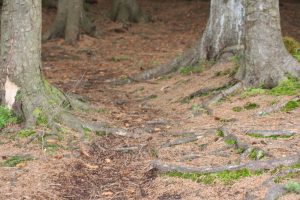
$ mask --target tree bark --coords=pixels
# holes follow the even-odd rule
[[[111,19],[114,21],[122,22],[123,23],[132,22],[136,22],[136,23],[146,19],[136,0],[113,0],[112,4]]]
[[[83,29],[87,34],[94,35],[95,31],[95,27],[89,19],[86,14],[83,8],[83,0],[58,0],[58,8],[56,17],[54,22],[48,31],[43,36],[43,41],[55,38],[64,38],[68,44],[74,45],[78,39],[80,34],[80,30]]]
[[[138,81],[153,78],[167,74],[177,70],[178,68],[188,66],[192,66],[197,64],[201,61],[217,59],[226,49],[232,47],[238,51],[243,49],[244,31],[245,5],[245,0],[212,0],[210,7],[210,16],[205,30],[201,38],[196,43],[194,47],[186,51],[179,57],[166,64],[157,67],[140,73],[133,76],[132,79]],[[235,50],[231,52],[236,53]]]
[[[244,61],[243,66],[240,67],[236,77],[244,82],[246,86],[250,87],[261,86],[267,88],[271,88],[275,86],[289,74],[298,78],[300,78],[300,65],[288,52],[285,48],[282,39],[280,23],[279,0],[259,0],[257,1],[249,1],[246,9],[245,30],[245,44]]]

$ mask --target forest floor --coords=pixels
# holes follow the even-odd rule
[[[261,149],[266,153],[262,160],[285,158],[300,152],[300,113],[298,109],[287,112],[280,111],[264,115],[258,114],[271,106],[286,102],[295,97],[295,95],[274,96],[266,93],[254,95],[243,92],[232,95],[211,107],[212,113],[208,114],[199,104],[215,95],[211,93],[185,101],[181,100],[199,89],[222,87],[233,79],[230,75],[236,66],[235,58],[205,67],[198,73],[189,73],[184,75],[178,72],[152,80],[124,85],[113,85],[108,80],[125,77],[168,61],[177,56],[194,43],[204,29],[208,15],[209,3],[205,1],[165,0],[141,1],[141,5],[145,11],[153,16],[153,22],[129,25],[125,27],[121,24],[111,22],[107,17],[110,1],[99,0],[98,4],[88,7],[98,31],[95,39],[84,34],[76,47],[67,46],[63,40],[53,40],[43,44],[43,72],[48,81],[67,93],[75,93],[85,98],[98,109],[88,112],[75,114],[83,118],[97,122],[104,122],[113,127],[124,128],[131,134],[126,136],[106,135],[86,131],[85,136],[91,147],[89,152],[84,152],[79,146],[79,139],[76,133],[66,128],[59,136],[46,136],[48,129],[44,127],[37,127],[35,131],[43,136],[27,145],[29,134],[19,132],[22,128],[15,125],[2,130],[0,137],[0,162],[5,163],[13,157],[16,161],[17,165],[0,167],[0,199],[86,199],[121,200],[125,199],[170,200],[193,200],[206,199],[239,200],[244,199],[247,192],[251,193],[257,199],[263,199],[268,188],[263,183],[279,171],[262,171],[255,173],[241,171],[242,175],[237,177],[226,172],[222,174],[198,175],[197,181],[193,180],[197,174],[161,173],[152,168],[154,160],[186,166],[211,167],[253,162],[253,156],[243,156],[234,145],[222,137],[221,129],[234,135],[255,149]],[[281,7],[283,34],[293,37],[300,41],[300,4],[287,1]],[[290,137],[251,137],[245,133],[258,130],[283,131],[296,134]],[[56,11],[44,9],[44,22],[45,30],[53,20]],[[299,173],[283,177],[279,182],[284,185],[291,180],[300,182]],[[288,193],[279,199],[298,200],[300,196],[294,193]]]

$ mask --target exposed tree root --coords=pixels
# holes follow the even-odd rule
[[[250,156],[251,156],[252,159],[254,159],[258,160],[264,157],[264,156],[268,154],[263,150],[259,148],[255,147],[253,147],[250,145],[241,141],[238,137],[234,135],[229,133],[225,128],[221,128],[222,133],[223,131],[224,137],[224,141],[229,140],[234,142],[234,145],[237,150],[241,153],[241,158],[244,159]],[[254,155],[251,155],[252,154]]]
[[[221,100],[237,92],[242,89],[243,89],[243,85],[242,83],[238,83],[233,86],[229,88],[222,91],[218,94],[212,98],[202,103],[202,107],[207,110],[209,114],[213,114],[212,111],[213,110],[209,107],[214,104],[215,104]]]
[[[151,162],[151,164],[152,168],[156,169],[161,172],[175,172],[173,171],[184,173],[214,173],[224,171],[234,171],[242,169],[247,169],[252,171],[265,170],[269,170],[274,169],[280,166],[291,166],[300,163],[300,155],[299,153],[291,156],[278,159],[269,160],[265,161],[253,161],[248,163],[236,165],[228,165],[217,167],[197,167],[187,166],[183,164],[173,164],[164,162],[159,160],[155,160]]]
[[[289,101],[277,104],[271,105],[273,106],[268,107],[265,109],[261,111],[256,114],[257,116],[261,116],[268,115],[268,114],[280,111],[285,106],[287,102],[292,101],[300,101],[300,97],[298,96],[296,97],[294,97],[289,100]]]
[[[277,184],[274,183],[275,179],[280,178],[290,173],[298,173],[300,170],[300,168],[295,168],[297,169],[288,169],[277,173],[270,178],[268,179],[258,186],[251,190],[246,192],[245,197],[246,200],[255,200],[258,198],[253,194],[256,190],[257,191],[264,187],[267,187],[268,189],[265,195],[264,199],[267,200],[276,200],[280,197],[287,193],[283,185]]]
[[[197,136],[195,135],[194,135],[190,137],[185,137],[177,139],[173,141],[171,141],[162,145],[161,144],[161,148],[164,148],[174,146],[188,143],[193,142],[198,140]]]
[[[209,88],[203,88],[194,92],[187,96],[182,98],[183,99],[180,99],[181,104],[182,103],[185,103],[195,98],[208,95],[212,93],[216,93],[221,91],[233,85],[234,85],[235,81],[230,81],[230,82],[225,84],[225,85],[219,87]]]
[[[245,133],[248,135],[254,135],[260,137],[273,137],[271,136],[278,137],[290,137],[296,134],[297,133],[289,131],[283,130],[249,130]]]

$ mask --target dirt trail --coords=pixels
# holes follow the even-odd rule
[[[76,114],[97,122],[104,122],[113,127],[125,128],[131,133],[131,137],[97,134],[87,131],[86,136],[93,145],[87,155],[78,146],[78,137],[70,130],[60,138],[51,138],[56,146],[44,146],[48,141],[36,141],[23,148],[27,138],[14,138],[15,130],[0,139],[0,155],[4,161],[7,156],[28,154],[35,159],[13,168],[0,168],[0,199],[118,199],[173,200],[224,199],[244,199],[246,192],[255,188],[272,176],[268,171],[258,176],[250,176],[225,184],[219,180],[211,184],[197,183],[190,180],[161,175],[151,168],[151,162],[158,159],[167,162],[199,167],[219,166],[250,162],[250,157],[242,157],[232,145],[227,145],[221,137],[217,136],[216,130],[221,127],[255,148],[263,149],[267,154],[264,159],[270,159],[288,156],[300,151],[299,131],[300,117],[299,109],[291,112],[279,112],[264,116],[254,115],[274,103],[287,101],[291,96],[278,97],[263,95],[243,98],[239,95],[231,96],[213,107],[213,114],[209,115],[198,105],[212,96],[197,97],[185,103],[179,102],[182,98],[202,88],[210,88],[223,86],[231,80],[229,73],[235,66],[234,62],[218,63],[214,66],[205,68],[201,74],[181,75],[177,73],[146,82],[120,86],[109,84],[106,80],[113,78],[119,78],[162,63],[179,54],[187,47],[191,46],[205,26],[209,3],[204,1],[156,1],[142,1],[142,7],[154,16],[154,22],[149,24],[134,24],[127,30],[120,24],[113,23],[104,17],[98,17],[97,12],[101,11],[101,16],[105,16],[109,6],[109,1],[99,1],[96,7],[91,7],[90,11],[99,31],[96,38],[83,36],[77,47],[66,46],[62,40],[55,40],[43,44],[43,71],[48,81],[65,91],[81,95],[98,108],[95,112]],[[300,4],[284,3],[283,8],[283,32],[298,38],[300,28],[293,19],[299,17],[296,10],[300,8]],[[278,129],[297,133],[289,138],[259,138],[249,137],[245,133],[250,130],[278,130]],[[234,107],[243,107],[249,102],[258,104],[256,108],[239,112],[232,111]],[[44,10],[44,27],[48,26],[54,16],[54,11]],[[267,189],[263,187],[254,192],[258,199],[262,199]],[[281,199],[299,199],[299,195],[289,194]],[[300,182],[300,176],[293,179]]]

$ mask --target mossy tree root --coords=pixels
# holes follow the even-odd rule
[[[261,190],[263,188],[268,188],[264,198],[266,200],[275,200],[287,193],[283,185],[275,183],[275,180],[283,177],[289,174],[294,173],[298,173],[300,172],[300,168],[297,168],[293,169],[288,169],[275,174],[270,178],[265,181],[261,184],[254,188],[246,192],[245,196],[245,200],[254,200],[258,198],[254,193],[257,191]]]
[[[212,115],[213,113],[212,108],[211,110],[210,106],[217,103],[221,100],[233,94],[238,92],[239,91],[244,89],[243,85],[240,81],[239,83],[237,83],[231,87],[227,89],[223,90],[216,95],[210,99],[202,103],[202,107],[208,111],[208,113]]]
[[[225,171],[234,171],[243,169],[247,169],[251,171],[267,170],[271,170],[281,166],[285,166],[287,167],[295,165],[300,163],[300,153],[282,158],[263,161],[252,161],[247,163],[236,165],[226,165],[218,167],[197,167],[187,166],[181,163],[182,164],[175,164],[164,162],[160,160],[155,160],[151,162],[152,169],[155,169],[162,173],[171,172],[192,173],[215,173]]]

